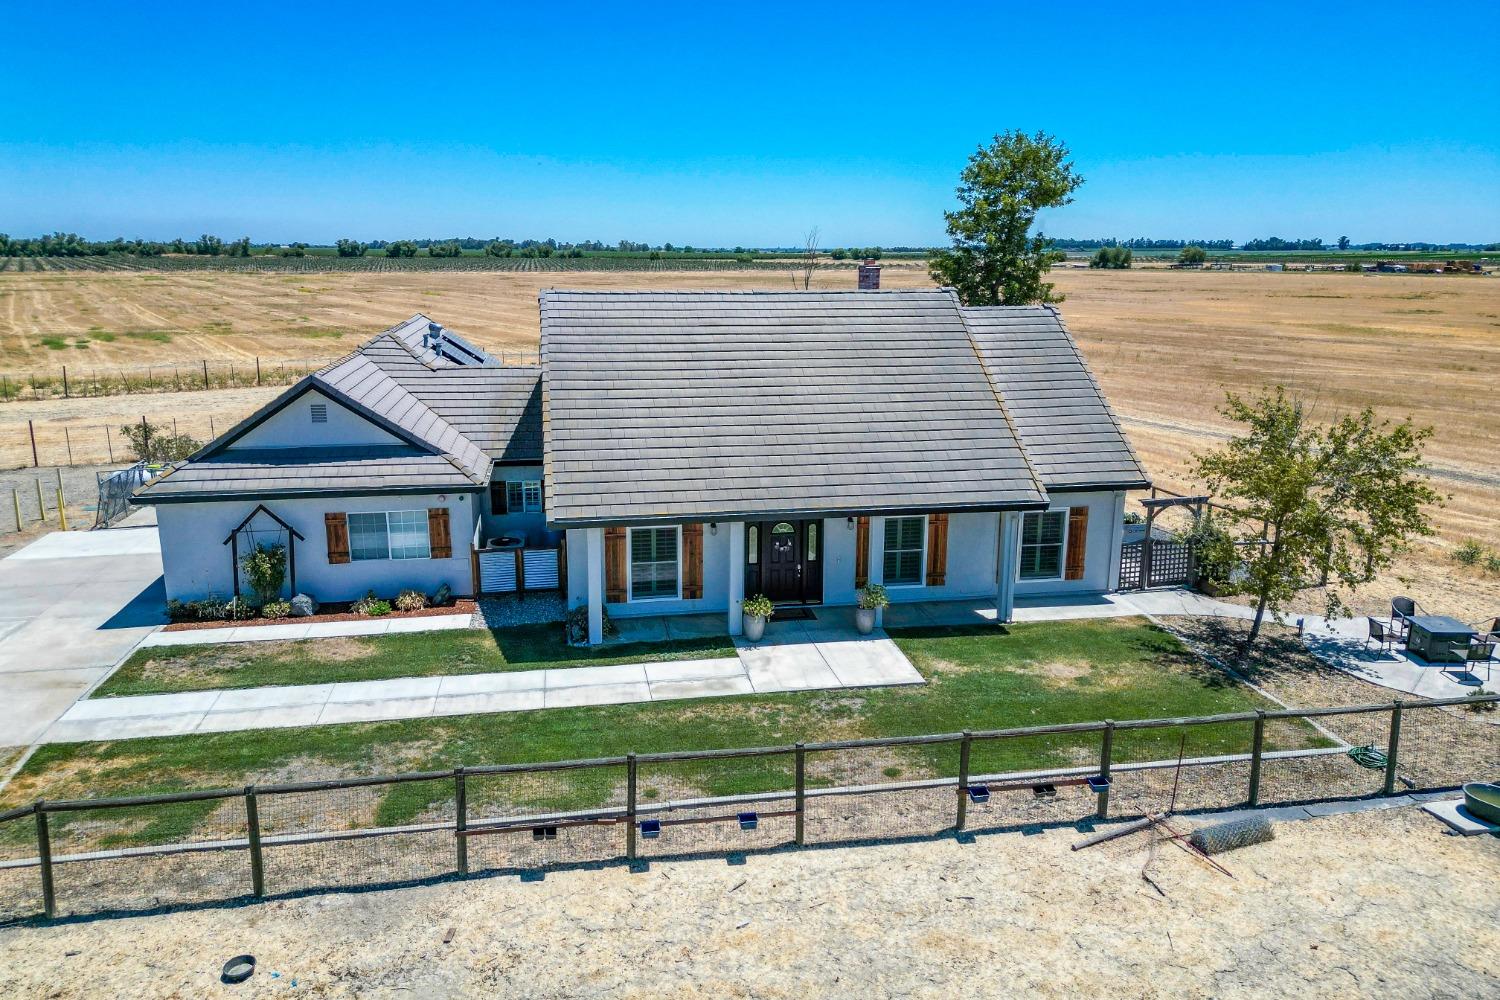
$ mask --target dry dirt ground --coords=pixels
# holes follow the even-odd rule
[[[643,873],[615,867],[549,873],[540,881],[504,876],[454,883],[0,931],[0,994],[32,997],[405,996],[648,997],[1231,997],[1490,997],[1500,991],[1500,923],[1492,889],[1500,874],[1500,839],[1451,837],[1427,814],[1408,808],[1278,825],[1276,840],[1220,856],[1234,877],[1225,877],[1173,846],[1139,835],[1074,854],[1068,847],[1082,835],[1073,828],[894,844],[750,855],[741,865],[721,859],[655,862]],[[243,986],[221,986],[217,972],[226,958],[246,951],[258,957],[258,972]]]
[[[1437,517],[1441,533],[1369,590],[1360,607],[1379,611],[1393,592],[1408,591],[1425,606],[1469,620],[1500,613],[1500,575],[1454,564],[1451,547],[1468,538],[1500,550],[1500,468],[1493,458],[1500,422],[1493,372],[1500,369],[1500,278],[1240,272],[1197,272],[1144,268],[1127,271],[1056,270],[1052,276],[1067,298],[1063,312],[1158,484],[1179,490],[1196,488],[1188,475],[1193,451],[1211,447],[1228,428],[1216,412],[1226,390],[1284,383],[1329,415],[1368,403],[1390,418],[1410,416],[1437,429],[1428,454],[1451,501]],[[65,356],[70,364],[133,365],[195,359],[232,360],[252,357],[331,358],[415,311],[424,311],[493,350],[534,350],[537,336],[536,293],[543,287],[769,289],[791,288],[789,272],[569,272],[286,274],[0,273],[0,346],[7,370],[55,370]],[[76,461],[106,461],[105,429],[145,416],[201,437],[232,423],[280,391],[267,388],[0,404],[0,467],[30,463],[25,421],[35,419],[43,466],[66,461],[67,426]],[[927,286],[924,267],[905,262],[886,265],[882,283],[889,288]],[[91,327],[114,335],[80,350],[54,351],[41,344],[43,336],[88,337]],[[817,273],[815,287],[850,287],[854,272],[844,268]],[[166,342],[140,335],[165,332]]]

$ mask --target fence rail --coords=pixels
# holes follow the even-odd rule
[[[57,369],[25,372],[0,372],[0,402],[51,399],[84,398],[107,396],[288,385],[326,365],[332,359],[264,359],[256,357],[234,361],[190,360],[176,363],[141,366],[96,366],[60,365]]]
[[[1500,694],[1464,698],[1231,713],[1199,717],[1087,722],[1018,728],[742,748],[652,753],[110,798],[40,801],[0,813],[0,921],[200,904],[229,899],[591,863],[628,862],[671,855],[729,853],[808,844],[934,836],[945,832],[1080,823],[1161,810],[1170,792],[1184,812],[1268,803],[1385,795],[1404,789],[1454,787],[1500,759],[1500,728],[1452,709],[1499,703]],[[1308,723],[1312,718],[1339,721],[1338,737]],[[1180,738],[1174,746],[1160,742],[1161,730]],[[1455,753],[1455,734],[1468,745]]]

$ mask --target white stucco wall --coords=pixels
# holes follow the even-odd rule
[[[704,597],[692,600],[672,599],[655,599],[605,604],[611,617],[623,617],[701,612],[726,610],[729,587],[729,529],[727,523],[720,522],[716,534],[706,523],[703,531]],[[568,584],[568,606],[572,608],[586,604],[588,599],[587,560],[587,532],[574,529],[567,532]]]
[[[303,534],[295,549],[297,589],[321,601],[349,601],[372,591],[387,598],[405,587],[431,593],[446,583],[456,595],[469,595],[472,587],[469,543],[481,501],[479,495],[450,493],[395,496],[267,500],[264,505]],[[167,597],[182,600],[196,599],[210,594],[231,595],[234,587],[229,546],[222,544],[227,535],[258,505],[256,500],[220,502],[158,504],[157,511]],[[360,512],[427,509],[441,506],[448,507],[453,554],[449,559],[367,560],[328,564],[324,512]],[[268,523],[262,514],[256,524]]]
[[[284,405],[281,409],[234,442],[228,450],[240,448],[278,448],[357,445],[389,445],[405,443],[396,437],[318,391],[309,389]],[[327,423],[313,423],[310,408],[315,402],[327,405]]]
[[[1083,578],[1078,580],[1017,580],[1016,596],[1032,596],[1054,594],[1104,592],[1110,589],[1112,580],[1118,582],[1114,572],[1119,560],[1119,528],[1117,512],[1122,494],[1117,492],[1098,492],[1094,493],[1059,493],[1052,496],[1050,509],[1057,510],[1086,505],[1089,510],[1087,543]]]

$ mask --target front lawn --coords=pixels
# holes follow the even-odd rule
[[[1271,707],[1261,697],[1192,657],[1173,636],[1137,619],[1018,624],[1005,633],[992,627],[897,630],[891,634],[929,681],[923,686],[793,693],[529,712],[42,746],[0,798],[0,809],[43,798],[97,797],[317,778],[680,750],[726,748],[1030,726],[1104,719],[1198,716]],[[1099,733],[1081,733],[975,745],[974,772],[1073,765],[1097,760]],[[673,787],[686,783],[710,795],[788,786],[787,760],[723,762],[674,770]],[[886,751],[872,764],[886,775],[953,774],[954,746]],[[1180,731],[1165,729],[1118,733],[1114,760],[1171,759],[1178,753]],[[376,817],[382,823],[402,823],[434,807],[429,785],[404,785],[386,791]],[[1192,728],[1186,752],[1192,756],[1248,751],[1249,725]],[[578,807],[605,801],[618,777],[584,770],[557,784],[555,801]],[[1267,750],[1327,744],[1310,728],[1290,726],[1268,733]],[[435,636],[402,636],[410,643],[432,642]],[[810,767],[810,781],[825,780]]]
[[[492,630],[456,630],[359,637],[152,647],[137,650],[92,696],[111,697],[198,690],[373,680],[408,677],[500,672],[734,656],[734,648],[726,637],[615,645],[599,648],[567,646],[561,624],[544,624]]]

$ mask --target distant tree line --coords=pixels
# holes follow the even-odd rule
[[[1112,238],[1078,239],[1053,238],[1051,242],[1055,248],[1063,250],[1088,250],[1107,247],[1117,247],[1147,250],[1171,250],[1182,249],[1189,246],[1198,246],[1206,249],[1227,251],[1235,248],[1235,242],[1229,239],[1213,240],[1194,239],[1190,240],[1137,238],[1124,239]]]

